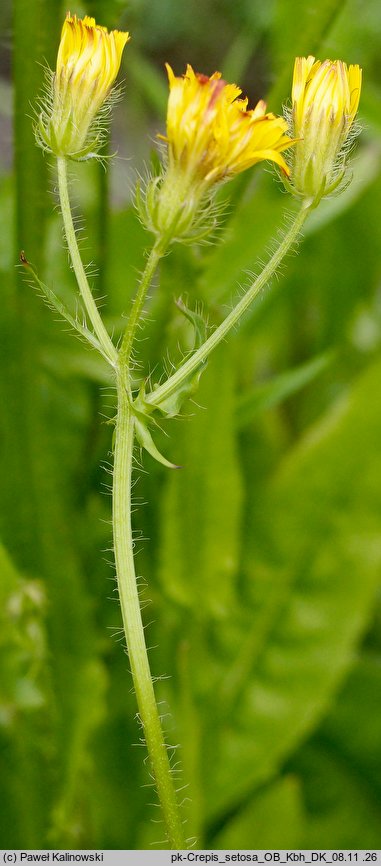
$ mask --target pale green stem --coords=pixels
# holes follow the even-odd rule
[[[134,421],[130,405],[131,386],[128,371],[133,342],[149,285],[163,251],[158,245],[154,247],[149,257],[133,306],[120,351],[114,346],[101,318],[87,280],[77,244],[69,201],[66,158],[57,158],[60,201],[67,242],[79,288],[87,313],[104,354],[116,371],[117,380],[118,406],[115,435],[113,486],[113,533],[118,589],[131,669],[140,717],[159,799],[162,809],[169,845],[174,849],[185,848],[182,824],[166,746],[156,701],[145,642],[134,564],[131,519],[131,482],[134,435]]]
[[[116,370],[118,399],[115,441],[113,484],[113,532],[118,589],[130,663],[140,716],[158,795],[162,809],[169,844],[172,849],[183,849],[185,845],[178,803],[152,681],[144,635],[134,564],[131,518],[131,485],[134,433],[134,418],[131,408],[131,387],[129,371],[133,344],[148,289],[159,261],[165,250],[157,243],[151,251],[135,298],[119,353],[106,330],[89,287],[77,244],[68,193],[66,158],[58,158],[59,191],[66,236],[76,278],[89,319],[105,355]],[[222,324],[179,370],[148,398],[152,405],[172,395],[179,385],[198,368],[210,353],[235,325],[258,293],[269,280],[294,242],[309,211],[304,206],[275,253],[260,275]]]
[[[172,396],[186,379],[199,368],[211,352],[227,335],[231,329],[235,326],[264,286],[268,283],[278,268],[283,259],[295,242],[299,234],[309,212],[309,208],[303,203],[291,227],[284,237],[279,246],[260,274],[221,324],[199,348],[189,358],[178,370],[153,392],[149,393],[144,399],[153,406],[159,406],[161,402]]]
[[[131,409],[123,370],[117,379],[118,395],[118,409],[116,425],[113,482],[113,532],[118,589],[130,663],[140,716],[158,795],[162,810],[170,847],[175,850],[185,848],[182,825],[166,745],[164,739],[153,686],[145,642],[134,564],[131,522],[131,483],[134,434],[134,420]]]
[[[67,162],[66,157],[57,157],[58,181],[60,203],[64,226],[65,234],[74,271],[86,311],[95,333],[103,350],[104,355],[112,366],[116,366],[118,359],[118,353],[106,329],[99,312],[89,285],[79,251],[72,216],[68,189]]]
[[[149,255],[132,307],[121,345],[119,355],[119,364],[128,370],[130,366],[131,356],[136,331],[139,324],[148,289],[158,264],[165,251],[159,243],[154,245]]]

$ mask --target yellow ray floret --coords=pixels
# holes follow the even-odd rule
[[[93,123],[109,95],[118,73],[124,47],[129,39],[129,33],[115,30],[110,32],[105,27],[97,25],[94,18],[86,16],[82,19],[68,13],[63,25],[57,59],[56,71],[53,80],[53,91],[51,111],[45,113],[43,120],[47,121],[44,130],[40,127],[40,131],[50,149],[59,155],[82,156],[88,145],[88,135]]]
[[[320,194],[321,190],[326,193],[343,173],[343,162],[340,158],[344,147],[352,130],[359,104],[362,76],[361,68],[357,65],[348,65],[340,60],[321,62],[311,55],[306,58],[298,57],[295,61],[292,91],[292,107],[293,133],[299,141],[293,153],[294,164],[292,174],[292,181],[302,194],[312,195]]]
[[[293,143],[287,134],[287,121],[266,111],[266,105],[261,99],[253,110],[247,110],[248,99],[241,99],[241,91],[235,84],[226,84],[218,71],[209,77],[196,73],[188,64],[185,76],[176,77],[167,63],[170,90],[167,115],[167,137],[170,161],[182,167],[185,172],[209,185],[236,174],[264,159],[272,160],[288,175],[288,168],[281,153]]]

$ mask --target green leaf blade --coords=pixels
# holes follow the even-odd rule
[[[287,461],[257,509],[246,561],[247,578],[252,580],[253,628],[259,628],[255,618],[265,611],[267,597],[275,593],[278,597],[251,668],[236,693],[234,710],[213,743],[207,740],[211,755],[205,760],[207,792],[211,784],[214,792],[213,814],[228,807],[273,774],[298,743],[312,731],[351,662],[353,649],[366,625],[376,590],[381,560],[379,517],[381,506],[381,455],[380,451],[381,421],[374,398],[381,375],[381,364],[375,364],[354,387],[352,394],[308,435]],[[216,761],[215,747],[227,757],[223,763]]]

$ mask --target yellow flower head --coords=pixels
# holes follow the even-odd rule
[[[215,228],[217,213],[212,206],[212,193],[216,184],[235,175],[262,160],[270,160],[276,163],[287,176],[289,171],[281,152],[294,143],[286,133],[289,124],[283,119],[266,112],[266,105],[261,99],[253,110],[247,110],[248,100],[241,98],[241,91],[236,85],[226,83],[217,71],[210,77],[196,73],[189,64],[184,75],[177,78],[167,63],[170,92],[167,113],[167,135],[163,138],[168,147],[168,162],[163,176],[150,180],[143,200],[139,193],[137,202],[142,222],[166,244],[176,240],[188,243],[203,239]]]
[[[56,71],[52,78],[52,89],[49,106],[44,108],[41,115],[37,132],[40,144],[58,155],[64,155],[76,158],[84,158],[99,147],[101,140],[99,125],[99,112],[104,107],[119,70],[124,47],[129,39],[129,33],[114,30],[109,33],[106,28],[96,24],[95,19],[87,16],[82,20],[68,13],[63,25],[57,59]]]
[[[291,183],[297,195],[317,201],[337,188],[345,172],[345,155],[359,104],[362,74],[359,65],[347,66],[344,62],[327,60],[321,62],[310,56],[306,58],[295,58],[292,94],[292,116],[293,134],[298,141],[292,155]]]
[[[250,167],[261,160],[273,160],[288,175],[288,168],[281,154],[292,142],[286,134],[287,122],[266,111],[266,105],[261,99],[253,110],[247,110],[248,99],[240,99],[241,91],[235,84],[226,84],[218,71],[210,77],[195,73],[189,64],[184,76],[176,77],[167,63],[170,90],[167,115],[167,138],[170,161],[181,167],[188,176],[209,185],[230,177]]]

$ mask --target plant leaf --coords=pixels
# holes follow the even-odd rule
[[[237,424],[239,428],[246,426],[259,413],[274,407],[312,382],[328,367],[334,357],[333,353],[324,353],[306,363],[282,373],[269,381],[258,385],[248,394],[244,394],[237,403]]]
[[[235,849],[285,849],[300,848],[300,842],[303,825],[303,805],[299,781],[291,775],[277,781],[261,792],[231,819],[213,841],[211,847],[218,850]],[[273,821],[276,814],[276,822]]]
[[[257,785],[270,777],[301,740],[314,729],[351,661],[354,647],[366,625],[377,585],[381,560],[379,517],[381,506],[381,418],[375,395],[379,390],[381,363],[376,363],[354,385],[352,392],[313,429],[285,462],[266,495],[253,508],[246,536],[245,572],[252,608],[246,596],[246,614],[242,616],[242,644],[235,647],[233,690],[230,696],[232,710],[221,726],[217,737],[215,726],[206,741],[202,765],[205,772],[206,802],[211,802],[209,792],[213,789],[213,814],[231,807]],[[224,754],[224,762],[218,760],[218,754]]]
[[[235,592],[233,582],[237,570],[239,547],[239,532],[242,493],[234,430],[234,377],[230,352],[226,346],[216,352],[211,360],[200,390],[200,402],[208,406],[208,411],[199,408],[194,416],[187,423],[177,422],[177,441],[184,471],[178,476],[171,476],[164,497],[162,516],[162,534],[160,574],[163,591],[177,601],[193,608],[197,616],[206,617],[213,613],[216,618],[227,615]]]
[[[138,417],[135,413],[135,428],[136,438],[141,447],[143,448],[157,461],[168,468],[177,469],[180,467],[167,460],[159,451],[154,442],[151,434],[143,417]]]

